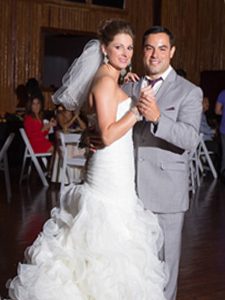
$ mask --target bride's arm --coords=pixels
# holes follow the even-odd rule
[[[115,141],[120,138],[137,122],[138,118],[137,119],[138,111],[136,107],[126,113],[120,120],[116,121],[116,117],[118,104],[118,91],[119,87],[111,77],[107,77],[105,76],[98,80],[93,89],[92,92],[93,101],[95,106],[100,134],[104,145],[106,146],[111,144]]]

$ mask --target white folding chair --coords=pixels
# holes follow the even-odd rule
[[[201,133],[200,132],[199,139],[199,143],[197,151],[198,157],[199,168],[202,174],[204,172],[204,168],[203,161],[204,159],[204,163],[207,163],[210,170],[215,180],[218,176],[217,173],[211,158],[210,155],[214,153],[209,151],[208,150],[203,138],[203,134]]]
[[[215,180],[218,176],[216,170],[211,159],[210,155],[213,152],[209,152],[207,148],[203,139],[203,134],[199,135],[198,143],[196,148],[189,152],[189,160],[190,180],[190,189],[194,195],[196,188],[200,186],[200,177],[204,172],[204,168],[203,161],[208,164],[210,171],[211,171],[214,178]]]
[[[60,132],[59,134],[60,150],[60,155],[62,164],[60,192],[62,193],[63,190],[65,185],[65,182],[71,182],[71,179],[68,173],[68,168],[73,168],[77,167],[82,168],[85,166],[86,162],[86,158],[84,154],[74,156],[70,157],[68,150],[68,145],[73,145],[74,147],[78,146],[81,136],[81,134],[71,133],[64,133]]]
[[[21,184],[24,178],[30,175],[32,162],[34,162],[33,163],[40,178],[44,186],[48,186],[49,185],[46,179],[44,171],[41,166],[38,160],[40,158],[42,161],[45,167],[47,167],[47,157],[53,156],[51,155],[53,154],[48,152],[42,153],[34,153],[34,152],[24,129],[20,127],[20,132],[23,140],[25,144],[25,149],[22,166],[19,183]],[[24,174],[26,163],[29,159],[30,162],[27,174]]]
[[[4,143],[4,144],[0,151],[0,170],[5,172],[4,173],[5,180],[6,186],[7,198],[8,202],[12,195],[11,190],[11,186],[9,172],[8,159],[7,155],[7,151],[15,135],[14,133],[10,133],[5,142]]]

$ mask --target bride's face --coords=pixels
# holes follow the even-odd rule
[[[103,46],[103,53],[106,53],[108,57],[109,61],[110,64],[114,67],[119,70],[121,70],[127,67],[131,61],[131,59],[133,55],[133,40],[130,35],[123,33],[122,33],[115,35],[115,36],[112,42],[110,42],[107,46]]]

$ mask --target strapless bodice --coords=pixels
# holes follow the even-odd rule
[[[96,151],[90,159],[88,164],[87,179],[88,184],[93,188],[113,197],[119,194],[126,196],[126,199],[133,199],[134,187],[134,159],[133,152],[132,129],[130,129],[124,136],[119,139],[109,146],[102,149]],[[130,109],[132,100],[129,98],[118,104],[117,119],[118,120],[123,117]],[[129,194],[132,192],[132,195]]]

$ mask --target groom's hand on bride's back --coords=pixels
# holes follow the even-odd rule
[[[104,148],[106,146],[103,143],[102,138],[101,138],[99,133],[97,132],[91,132],[89,138],[89,148],[91,152],[95,152],[100,149]]]
[[[94,129],[91,127],[87,128],[86,128],[82,135],[81,141],[80,143],[81,147],[85,147],[89,149],[90,152],[96,152],[96,151],[105,147],[105,145],[104,145],[99,132],[98,132]]]

